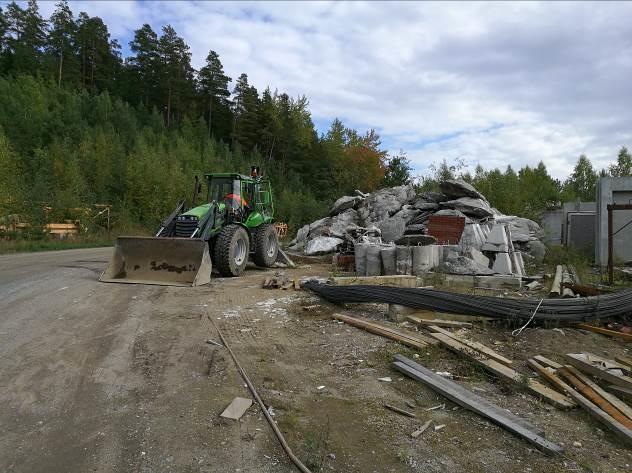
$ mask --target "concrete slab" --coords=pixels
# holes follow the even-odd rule
[[[374,285],[383,286],[404,287],[413,288],[417,286],[417,280],[416,276],[402,275],[390,275],[388,276],[380,276],[336,277],[332,278],[334,284],[339,286],[356,285]]]
[[[482,251],[501,252],[508,252],[510,248],[505,227],[505,225],[499,224],[494,224],[485,242],[482,247]]]
[[[495,273],[502,274],[511,274],[515,271],[513,271],[512,263],[510,257],[508,253],[497,253],[495,260],[493,264],[492,269]]]
[[[476,276],[475,283],[476,287],[484,288],[497,289],[507,288],[508,289],[514,289],[522,287],[522,280],[520,277],[508,275],[494,275],[492,276]]]

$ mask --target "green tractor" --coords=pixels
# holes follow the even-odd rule
[[[99,280],[107,282],[135,283],[196,286],[210,282],[212,266],[223,277],[239,276],[245,269],[250,256],[256,265],[263,267],[273,267],[280,252],[276,230],[273,224],[274,210],[270,180],[259,176],[259,168],[253,167],[250,176],[234,173],[214,173],[205,175],[207,186],[206,202],[196,207],[195,200],[202,191],[202,186],[196,178],[192,208],[187,209],[186,201],[182,200],[171,214],[162,223],[154,237],[118,237],[112,259]]]

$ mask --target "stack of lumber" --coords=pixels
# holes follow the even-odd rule
[[[593,417],[629,446],[632,446],[632,409],[624,402],[611,393],[604,390],[589,378],[587,373],[624,389],[632,389],[632,379],[624,374],[631,367],[611,361],[589,353],[564,355],[569,365],[562,365],[542,356],[536,356],[529,360],[528,364],[544,379],[559,390],[570,397]]]
[[[483,344],[466,339],[438,326],[431,325],[426,327],[430,332],[430,336],[439,342],[442,346],[479,364],[485,369],[502,380],[512,383],[526,383],[526,389],[539,398],[561,409],[568,409],[574,407],[575,403],[569,398],[534,379],[526,379],[513,368],[513,362]]]
[[[544,452],[551,454],[559,454],[564,450],[558,445],[542,437],[543,432],[525,420],[516,416],[459,385],[434,373],[430,370],[401,355],[396,355],[393,367],[408,376],[428,386],[457,404],[488,419],[529,442]]]

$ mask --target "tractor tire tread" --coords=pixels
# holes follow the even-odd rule
[[[255,265],[262,267],[272,267],[276,261],[278,252],[278,238],[276,241],[276,245],[277,249],[272,256],[268,255],[266,249],[267,233],[270,232],[270,233],[274,232],[274,236],[276,240],[276,230],[272,224],[261,224],[253,233],[253,241],[255,248],[253,258]]]
[[[235,224],[230,224],[223,228],[216,238],[214,252],[214,263],[219,273],[224,277],[231,277],[238,276],[242,273],[246,266],[248,258],[245,259],[244,264],[240,266],[235,266],[232,254],[232,246],[235,234],[239,232],[243,232],[248,246],[249,240],[248,235],[245,229],[239,225]],[[248,248],[245,254],[248,255]]]

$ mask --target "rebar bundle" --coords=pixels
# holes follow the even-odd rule
[[[441,291],[432,289],[388,287],[367,285],[336,286],[309,281],[303,286],[329,301],[336,303],[383,303],[396,304],[413,308],[442,312],[487,317],[518,322],[530,319],[535,312],[534,319],[544,321],[587,321],[627,315],[632,313],[632,289],[626,289],[602,295],[588,297],[567,299],[544,299],[538,307],[540,300],[491,297]]]

